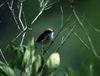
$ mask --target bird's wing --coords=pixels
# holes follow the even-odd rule
[[[41,35],[37,38],[36,42],[40,42],[45,40],[46,38],[43,34]]]

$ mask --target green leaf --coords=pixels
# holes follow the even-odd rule
[[[27,66],[29,62],[30,56],[30,41],[29,41],[25,52],[24,57],[22,61],[22,67],[21,65],[22,71],[25,70],[25,69]]]
[[[21,52],[24,56],[27,46],[26,45],[22,45],[21,48]]]
[[[93,73],[92,72],[93,75],[91,76],[100,76],[100,59],[96,58],[94,58],[93,62],[93,66],[90,67],[93,69],[91,69]]]
[[[43,66],[44,58],[42,54],[40,54],[36,56],[35,59],[34,63],[31,65],[29,73],[29,76],[37,76],[41,71],[39,70],[43,68]]]
[[[9,46],[9,58],[10,56],[9,61],[9,66],[12,68],[16,67],[17,69],[21,70],[22,62],[26,48],[26,47],[27,46],[23,45],[19,47],[14,43],[12,41]]]
[[[2,64],[0,62],[0,76],[15,76],[15,75],[13,71],[8,65]]]
[[[35,42],[34,36],[30,42],[29,51],[30,49],[30,63],[32,64],[34,60],[33,57],[34,59],[34,54],[35,50],[37,47],[36,40]]]
[[[27,46],[23,45],[18,48],[21,48],[17,50],[21,52],[18,54],[18,61],[17,59],[16,63],[15,67],[20,70],[22,70],[21,65],[22,67],[22,63],[26,49],[26,47]]]
[[[11,42],[10,41],[9,50],[9,58],[10,56],[9,61],[9,66],[13,68],[14,68],[16,63],[18,59],[18,53],[19,55],[18,51],[19,53],[18,49],[19,49],[17,45],[15,43]]]
[[[43,71],[41,76],[47,76],[57,70],[60,64],[60,58],[59,53],[53,53],[49,58],[44,66]]]
[[[25,67],[26,69],[29,63],[32,64],[34,60],[34,54],[36,47],[37,47],[36,42],[34,38],[34,36],[31,41],[29,41],[26,49],[24,57],[22,63],[22,69],[25,70]]]
[[[69,67],[65,66],[66,72],[68,75],[69,76],[79,76],[76,72]]]
[[[10,57],[13,53],[15,51],[19,48],[18,47],[14,42],[10,42],[9,45],[9,55]]]
[[[91,72],[90,68],[91,62],[90,61],[90,57],[86,57],[82,63],[82,68],[80,72],[80,76],[91,76]]]
[[[25,70],[25,69],[30,61],[30,63],[32,63],[34,59],[33,60],[34,56],[34,52],[36,48],[37,47],[36,42],[34,38],[33,37],[31,41],[29,41],[27,46],[23,45],[19,47],[15,44],[16,43],[11,42],[9,48],[9,55],[10,57],[9,64],[13,69],[15,67],[20,70]]]

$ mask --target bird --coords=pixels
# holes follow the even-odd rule
[[[45,50],[43,46],[44,45],[45,45],[53,41],[54,30],[53,30],[50,28],[46,29],[42,34],[40,34],[36,40],[36,42],[42,45],[42,50],[44,49]],[[43,52],[44,51],[42,51],[42,52]]]

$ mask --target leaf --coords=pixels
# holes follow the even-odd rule
[[[82,63],[82,68],[80,72],[80,76],[91,76],[90,65],[91,65],[90,58],[91,57],[86,57]]]
[[[34,36],[30,42],[30,47],[29,45],[30,53],[30,63],[32,64],[34,60],[34,58],[33,60],[35,50],[37,47],[36,40],[35,42]]]
[[[30,67],[34,61],[35,59],[34,53],[36,48],[37,48],[37,45],[35,40],[34,37],[33,37],[31,41],[29,41],[27,48],[28,51],[29,49],[30,53],[29,59],[28,63],[29,63],[26,69],[25,69],[27,73],[29,71]]]
[[[15,76],[15,75],[13,71],[8,65],[2,64],[0,62],[0,76]]]
[[[31,65],[30,70],[29,76],[37,76],[41,71],[39,70],[43,68],[43,66],[44,58],[42,54],[40,54],[36,56],[35,59],[34,63]]]
[[[66,72],[68,75],[69,76],[79,76],[76,72],[69,67],[65,66]]]
[[[10,56],[9,61],[9,66],[12,68],[14,68],[17,60],[18,60],[18,53],[19,55],[18,50],[19,48],[18,47],[15,43],[11,42],[10,41],[9,50],[9,58]]]
[[[47,76],[57,70],[60,64],[60,58],[59,53],[53,53],[49,58],[44,66],[43,71],[41,76]]]
[[[26,45],[22,45],[21,47],[21,51],[24,56],[27,46]]]
[[[17,49],[18,49],[18,47],[14,42],[10,42],[9,45],[9,55],[11,56],[13,52]]]
[[[10,56],[9,61],[9,66],[12,68],[16,67],[17,69],[21,70],[22,62],[24,55],[26,47],[27,46],[23,45],[19,47],[15,44],[16,43],[11,42],[9,48],[9,58]]]
[[[100,76],[100,59],[96,58],[94,58],[93,63],[92,69],[91,69],[93,73],[92,72],[93,75],[91,76]]]
[[[25,52],[24,57],[22,61],[22,67],[21,65],[22,71],[25,70],[25,69],[27,66],[29,62],[30,56],[30,41],[29,41]]]
[[[27,69],[28,64],[31,63],[32,64],[34,60],[33,57],[34,59],[34,54],[36,47],[37,47],[36,42],[34,38],[34,36],[31,41],[29,41],[26,49],[24,57],[22,63],[22,68],[24,71],[26,67]]]
[[[22,67],[22,63],[26,49],[26,47],[27,46],[23,45],[18,48],[21,48],[17,50],[19,51],[18,57],[18,61],[17,59],[15,67],[20,70],[22,70],[21,65]]]

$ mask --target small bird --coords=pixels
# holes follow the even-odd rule
[[[53,41],[54,30],[53,30],[50,28],[46,29],[37,39],[36,42],[37,42],[42,45],[42,49],[44,49],[43,45],[47,44],[48,43]]]

